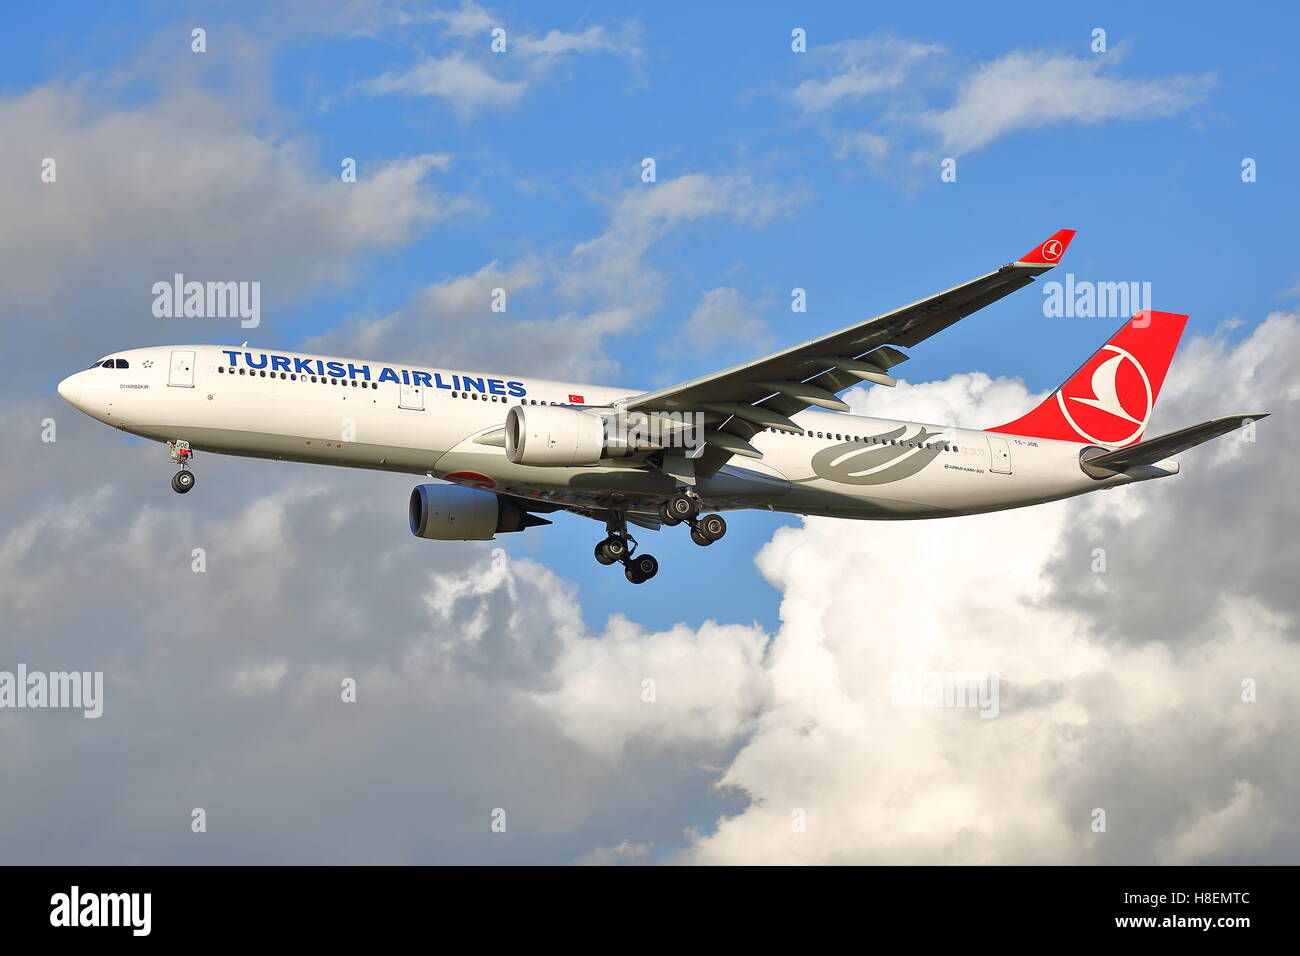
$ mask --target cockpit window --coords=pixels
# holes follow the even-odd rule
[[[113,368],[114,364],[112,359],[106,359],[101,363],[103,368]]]
[[[120,358],[115,360],[115,367],[119,369],[124,369],[129,368],[129,361]]]
[[[88,367],[93,368],[100,367],[104,364],[105,360],[98,360]]]

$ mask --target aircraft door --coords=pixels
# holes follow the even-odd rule
[[[1003,438],[988,436],[991,455],[989,470],[993,473],[1011,475],[1012,471],[1008,441]]]
[[[190,350],[173,350],[171,354],[171,359],[168,385],[179,387],[194,387],[194,368],[195,352]]]
[[[422,386],[402,384],[400,385],[399,408],[415,410],[424,410],[424,395]]]

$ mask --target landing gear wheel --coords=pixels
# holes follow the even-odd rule
[[[180,494],[188,493],[194,486],[195,482],[195,478],[192,472],[182,470],[176,473],[171,480],[171,486],[174,491]]]
[[[725,520],[719,515],[711,514],[704,517],[697,522],[694,527],[706,538],[711,542],[719,540],[726,534],[727,528]]]
[[[625,539],[617,535],[611,535],[597,546],[597,558],[604,564],[608,565],[622,560],[627,556],[628,547]]]
[[[631,583],[640,584],[654,577],[658,572],[659,566],[657,560],[651,555],[643,554],[629,560],[625,567],[625,575]]]
[[[658,508],[659,516],[664,526],[669,527],[675,526],[681,523],[682,519],[674,515],[669,506],[667,501]]]
[[[692,527],[690,534],[691,540],[698,545],[706,547],[712,544],[713,540],[705,536],[698,528]]]
[[[664,513],[673,520],[673,525],[688,520],[693,520],[698,513],[698,505],[695,499],[684,492],[677,492],[668,498],[664,506]]]

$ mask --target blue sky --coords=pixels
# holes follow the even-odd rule
[[[85,84],[105,109],[147,105],[181,81],[232,103],[259,136],[296,145],[309,175],[335,179],[341,157],[356,157],[362,181],[384,163],[429,153],[449,158],[427,176],[454,211],[395,242],[357,250],[340,281],[265,284],[273,308],[251,338],[263,347],[295,348],[347,325],[402,311],[423,287],[538,256],[559,261],[551,278],[511,293],[510,320],[543,321],[576,308],[557,288],[571,249],[606,232],[619,198],[687,175],[746,178],[774,209],[759,221],[724,214],[680,222],[649,243],[643,257],[658,299],[646,313],[601,339],[596,349],[618,383],[656,385],[693,376],[890,309],[994,268],[1062,226],[1080,230],[1064,269],[1093,281],[1150,281],[1156,307],[1191,313],[1190,334],[1210,332],[1231,317],[1248,320],[1228,336],[1245,336],[1260,316],[1291,302],[1300,277],[1289,229],[1296,203],[1294,93],[1298,87],[1290,7],[1263,5],[1280,27],[1261,35],[1256,20],[1203,5],[1103,4],[1081,12],[1040,4],[1014,5],[995,16],[968,4],[881,10],[860,6],[658,4],[652,10],[567,3],[486,7],[415,4],[293,4],[264,11],[260,4],[181,5],[125,4],[23,5],[10,12],[0,86],[7,97],[50,83]],[[511,552],[536,556],[580,584],[589,624],[621,612],[650,627],[714,619],[776,626],[779,595],[753,569],[752,555],[785,517],[736,514],[727,541],[705,553],[671,532],[641,536],[665,567],[654,586],[636,589],[589,558],[600,529],[576,517],[502,542]],[[1110,334],[1116,319],[1045,319],[1039,289],[1030,287],[916,349],[904,377],[926,382],[969,370],[1022,378],[1032,391],[1052,387]],[[967,134],[947,143],[921,119],[953,108],[979,76],[1018,55],[1044,62],[1056,58],[1114,86],[1086,120],[1053,89],[1041,120],[1011,120],[985,143]],[[425,60],[468,64],[523,91],[499,103],[465,93],[376,93],[376,77],[399,76]],[[665,351],[664,345],[710,289],[733,289],[752,317],[748,335]],[[509,37],[596,36],[590,48],[521,66],[520,54],[491,55],[484,29],[454,30],[440,8],[502,25]],[[810,109],[797,92],[835,77],[887,74],[896,48],[928,49],[895,86]],[[440,343],[439,315],[406,312],[402,343]],[[888,142],[883,157],[843,150],[845,139],[863,133]],[[492,370],[547,374],[504,347]],[[958,181],[940,183],[937,160],[955,151]],[[188,53],[192,26],[207,29],[208,53]],[[475,334],[482,344],[503,334],[486,313]],[[808,289],[808,313],[789,311],[790,289]],[[48,371],[48,382],[84,362],[79,351]],[[659,183],[640,183],[640,162],[655,157]],[[1258,182],[1241,182],[1242,158],[1258,160]],[[790,51],[794,27],[807,30],[808,53]],[[1107,52],[1089,50],[1095,27],[1106,29]],[[247,334],[224,328],[210,340],[236,342]],[[1124,99],[1153,99],[1129,113]],[[1039,82],[1031,70],[1012,89]]]

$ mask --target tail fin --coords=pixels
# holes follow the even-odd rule
[[[1041,404],[1021,418],[988,431],[1032,437],[1122,447],[1138,442],[1142,437],[1188,317],[1172,313],[1143,311],[1124,324],[1114,336]]]

